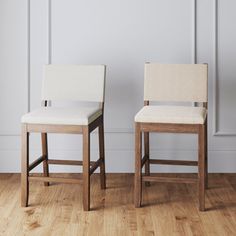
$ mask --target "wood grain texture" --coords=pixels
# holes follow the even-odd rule
[[[83,161],[72,160],[68,160],[52,159],[48,159],[48,163],[50,164],[57,165],[83,165]]]
[[[41,136],[42,150],[42,154],[45,158],[45,160],[43,162],[43,172],[45,177],[49,177],[49,173],[48,156],[48,140],[47,133],[42,133]],[[47,101],[42,101],[42,106],[47,107],[49,102]],[[45,186],[49,186],[49,182],[44,182],[44,184]]]
[[[21,206],[25,206],[25,208],[28,204],[29,192],[29,183],[28,178],[29,172],[28,168],[29,164],[29,134],[27,131],[26,125],[23,124],[22,126],[21,145]]]
[[[142,177],[143,181],[148,182],[162,182],[175,183],[179,184],[177,183],[197,183],[198,181],[198,179],[196,178],[180,178],[166,177],[162,177],[150,175],[151,176],[144,176]]]
[[[134,190],[134,203],[135,207],[139,207],[141,206],[142,194],[142,154],[142,133],[140,129],[140,125],[139,123],[135,123],[135,171]]]
[[[205,167],[206,163],[205,156],[206,153],[205,148],[206,148],[205,143],[205,125],[199,125],[198,142],[198,171],[199,189],[199,209],[200,211],[204,211],[205,209],[205,184],[206,180],[205,176],[206,172]]]
[[[49,172],[48,159],[48,144],[47,133],[43,133],[41,134],[42,150],[42,154],[45,158],[43,162],[43,168],[44,176],[47,177],[49,176]],[[49,182],[45,182],[44,184],[45,186],[49,186]]]
[[[40,164],[42,162],[45,160],[45,156],[41,156],[38,158],[29,165],[28,170],[30,171]]]
[[[63,133],[78,134],[82,134],[82,126],[76,125],[56,125],[38,124],[27,124],[27,128],[28,132],[43,133]]]
[[[149,136],[149,132],[144,132],[144,155],[146,156],[147,160],[145,162],[145,174],[146,176],[150,175],[150,147]],[[144,106],[149,106],[149,101],[144,101]],[[145,182],[146,187],[147,186],[150,186],[150,182]]]
[[[152,132],[169,133],[196,133],[198,132],[198,128],[196,124],[178,124],[160,123],[140,123],[140,127],[143,132]]]
[[[83,183],[82,179],[65,178],[61,177],[48,177],[42,176],[44,177],[36,176],[32,176],[32,174],[29,178],[29,180],[34,181],[41,181],[45,183],[46,181],[46,183],[50,181],[50,182],[59,183],[76,184],[81,184]]]
[[[142,208],[135,208],[133,205],[133,180],[134,176],[131,174],[107,174],[107,190],[101,190],[100,185],[99,174],[96,174],[91,177],[91,212],[84,212],[82,203],[83,189],[82,185],[62,184],[56,184],[52,183],[49,187],[44,187],[42,183],[38,182],[30,182],[30,191],[31,195],[28,208],[20,207],[20,174],[0,174],[0,235],[17,235],[21,236],[26,235],[53,235],[68,235],[72,236],[83,235],[155,235],[175,235],[179,236],[186,235],[217,236],[236,235],[236,174],[209,174],[209,188],[206,193],[206,206],[208,210],[204,212],[198,212],[198,203],[197,190],[195,184],[156,183],[152,183],[150,187],[143,187],[143,200],[144,204]],[[196,174],[163,174],[159,176],[196,178]],[[51,174],[54,177],[81,178],[81,174]]]
[[[205,141],[205,187],[207,190],[208,186],[208,124],[207,119],[206,117],[205,126],[205,138],[206,136]]]
[[[151,159],[149,160],[150,164],[154,164],[167,165],[177,165],[192,166],[198,166],[198,161],[192,161],[174,160],[158,159]]]
[[[149,141],[149,134],[148,132],[144,132],[144,153],[147,158],[146,162],[145,163],[145,175],[148,176],[150,175],[150,153],[149,146],[150,148]],[[150,183],[148,182],[145,183],[146,186],[150,186]]]
[[[104,124],[103,120],[101,125],[100,125],[98,129],[99,129],[98,135],[99,137],[99,157],[101,161],[100,162],[100,174],[101,188],[104,189],[106,188],[106,182],[105,165],[105,148],[104,141],[105,143],[104,136],[104,129],[103,122]]]
[[[88,127],[84,127],[83,130],[83,204],[85,212],[90,210],[90,134],[89,129]]]

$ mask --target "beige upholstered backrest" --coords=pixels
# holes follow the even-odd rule
[[[207,102],[207,90],[208,68],[208,64],[167,64],[145,63],[144,96],[144,100],[155,101],[161,101],[194,102]]]
[[[42,87],[42,100],[63,100],[80,101],[103,102],[104,100],[105,74],[105,65],[45,65],[44,70],[44,75]]]

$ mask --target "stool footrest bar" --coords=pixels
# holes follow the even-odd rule
[[[173,160],[157,159],[150,159],[150,164],[154,164],[169,165],[179,165],[194,166],[198,166],[198,161],[191,161],[177,160]]]
[[[71,160],[66,160],[52,159],[48,159],[48,164],[59,165],[78,165],[82,166],[83,165],[83,161]],[[91,160],[90,165],[92,165],[96,162],[94,161],[92,161]]]
[[[176,183],[197,183],[198,181],[198,179],[196,178],[185,178],[165,177],[161,176],[163,177],[157,176],[143,176],[142,179],[145,182],[159,182]]]
[[[83,183],[82,179],[69,178],[55,177],[50,177],[34,176],[29,176],[29,180],[37,181],[48,182],[57,182],[61,183],[76,184],[81,184]]]

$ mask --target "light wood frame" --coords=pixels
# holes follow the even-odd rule
[[[135,174],[134,199],[135,207],[141,207],[142,195],[142,182],[143,180],[148,187],[151,181],[163,182],[180,183],[198,183],[199,197],[199,210],[204,212],[205,208],[205,191],[207,187],[208,183],[208,169],[207,165],[208,161],[207,154],[207,117],[204,124],[177,124],[159,123],[155,123],[135,122]],[[169,160],[162,160],[150,159],[149,146],[149,132],[172,133],[190,133],[198,135],[198,161]],[[194,166],[198,166],[198,178],[177,178],[150,176],[150,164],[179,165]],[[144,133],[144,156],[142,156],[142,133]],[[145,106],[149,105],[149,101],[144,101]],[[145,165],[145,172],[146,173],[142,174],[142,169]],[[207,108],[207,103],[203,103],[203,107]]]
[[[21,173],[21,204],[24,208],[28,206],[29,192],[29,180],[36,181],[43,181],[45,186],[49,186],[49,182],[57,182],[68,183],[83,184],[83,207],[85,211],[90,211],[90,177],[99,166],[100,168],[100,174],[101,188],[106,189],[105,163],[104,140],[104,104],[102,101],[101,105],[102,109],[102,114],[92,122],[88,125],[56,125],[34,124],[22,124],[22,150]],[[56,133],[79,134],[83,134],[83,161],[71,160],[57,160],[48,158],[48,153],[47,134],[49,133]],[[81,179],[68,178],[50,177],[49,174],[48,164],[65,165],[79,165],[83,166],[83,173]],[[42,156],[35,160],[33,163],[29,164],[29,132],[41,133],[42,147]],[[99,145],[99,159],[96,161],[90,161],[90,133],[98,127]],[[28,173],[37,166],[43,162],[43,176],[32,176]],[[43,106],[47,106],[48,101],[43,101]]]

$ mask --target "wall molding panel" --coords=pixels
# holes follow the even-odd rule
[[[0,40],[0,52],[1,50],[0,59],[0,103],[1,108],[0,127],[0,137],[18,137],[20,134],[20,120],[21,114],[27,111],[27,96],[26,98],[27,90],[27,54],[26,56],[27,48],[27,0],[18,1],[14,0],[2,0],[0,3],[0,31],[1,35]]]
[[[213,85],[213,135],[216,136],[236,136],[236,130],[231,132],[223,131],[224,130],[219,130],[218,126],[218,122],[219,106],[218,108],[219,102],[219,63],[218,61],[219,57],[218,53],[219,49],[219,39],[218,41],[219,35],[219,29],[218,31],[219,25],[219,0],[214,0],[214,21],[213,25],[214,33],[214,43],[213,41],[214,49],[214,66]]]
[[[29,113],[30,109],[30,87],[31,81],[30,77],[31,67],[31,59],[30,61],[31,55],[30,56],[31,49],[31,44],[30,46],[31,38],[30,32],[31,22],[31,13],[30,9],[31,3],[30,5],[31,0],[27,0],[27,110]]]

